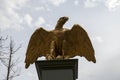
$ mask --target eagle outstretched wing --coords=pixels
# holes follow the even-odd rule
[[[66,42],[64,49],[65,47],[64,51],[65,55],[69,55],[71,57],[77,56],[77,55],[82,57],[82,56],[86,58],[88,61],[91,61],[95,63],[96,61],[94,54],[94,50],[90,40],[87,33],[82,27],[77,24],[75,24],[72,28],[72,29],[65,32],[65,36]]]
[[[30,64],[34,63],[37,59],[38,57],[43,56],[47,56],[45,55],[51,52],[49,52],[50,48],[50,45],[52,41],[54,36],[52,32],[49,32],[43,29],[44,28],[40,28],[36,30],[31,37],[30,41],[29,42],[28,48],[27,49],[25,63],[26,63],[25,67],[28,68]]]

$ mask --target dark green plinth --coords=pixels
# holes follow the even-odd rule
[[[78,59],[68,59],[66,60],[48,60],[36,61],[35,63],[38,75],[39,80],[76,80],[78,77]]]

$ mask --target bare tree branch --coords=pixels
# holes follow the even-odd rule
[[[7,74],[6,74],[6,77],[5,80],[12,80],[14,78],[20,75],[20,72],[16,65],[17,65],[17,63],[18,63],[19,59],[17,59],[16,60],[13,58],[14,55],[13,54],[15,54],[21,48],[21,45],[15,49],[15,45],[14,42],[10,36],[10,43],[9,43],[9,47],[3,47],[3,46],[6,46],[3,44],[3,42],[0,43],[1,45],[0,46],[1,49],[0,49],[0,58],[2,63],[7,68]],[[0,37],[0,40],[5,40],[9,38],[4,39],[2,37]],[[2,55],[5,56],[4,58],[3,57],[1,57]],[[2,48],[5,48],[5,49],[2,49]],[[5,53],[7,56],[5,56]],[[1,53],[3,53],[1,54]],[[4,55],[3,54],[4,54]]]

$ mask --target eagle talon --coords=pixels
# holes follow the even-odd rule
[[[53,56],[49,54],[47,54],[46,57],[47,60],[51,60],[55,59],[54,56]]]
[[[59,55],[56,57],[56,60],[60,60],[64,59],[64,57]]]

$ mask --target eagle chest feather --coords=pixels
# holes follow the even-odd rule
[[[55,53],[59,55],[62,55],[62,50],[64,38],[64,33],[66,33],[62,30],[56,30],[53,32],[55,36],[55,42],[54,40],[55,44]]]

